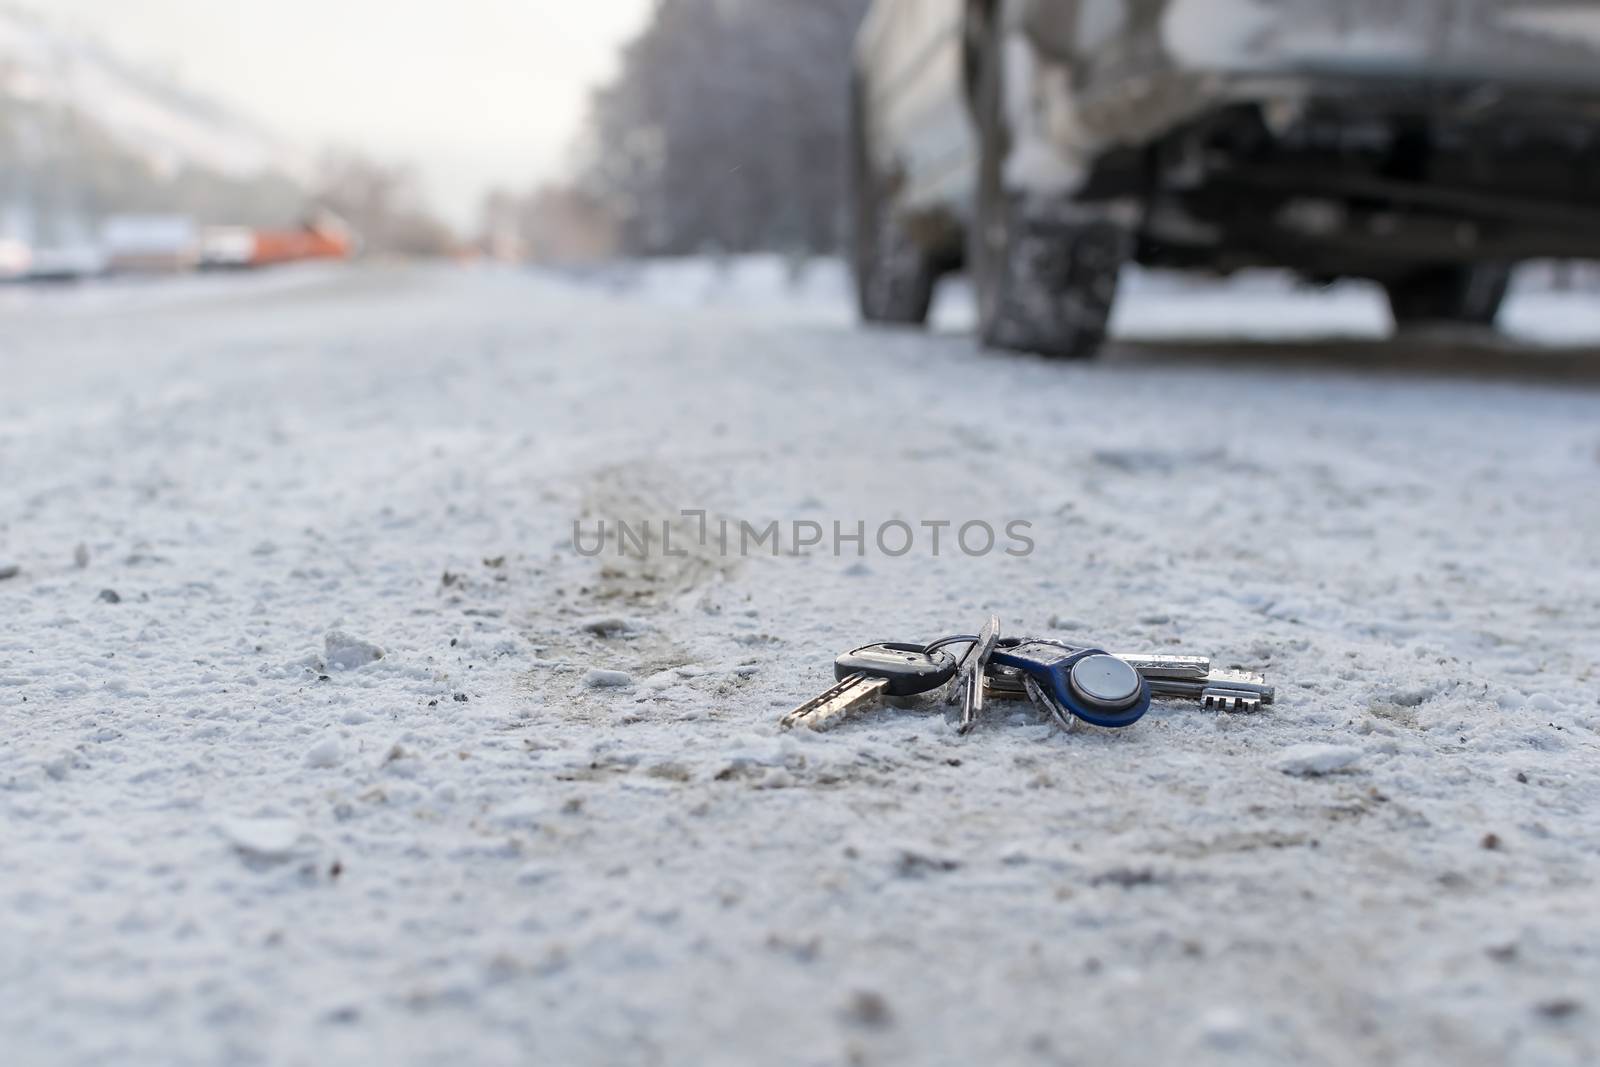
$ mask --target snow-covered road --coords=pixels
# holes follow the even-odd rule
[[[1600,355],[1391,342],[1178,344],[1185,297],[1138,292],[1118,313],[1128,341],[1091,366],[978,353],[964,336],[859,331],[833,297],[684,299],[502,272],[372,271],[197,284],[165,299],[59,294],[0,303],[0,569],[0,719],[0,1060],[8,1064],[211,1064],[1580,1063],[1600,1053]],[[855,644],[971,630],[992,609],[1010,632],[1196,653],[1269,673],[1278,703],[1248,717],[1161,703],[1133,729],[1063,735],[1023,705],[993,705],[980,730],[960,738],[940,708],[883,708],[822,735],[778,733],[776,717],[830,682],[832,655]],[[571,540],[603,520],[674,524],[675,556],[581,555]],[[1594,314],[1581,298],[1528,297],[1511,312],[1535,326]],[[1257,313],[1292,322],[1296,305],[1270,294],[1229,304],[1243,334]],[[994,550],[969,556],[954,537],[969,522],[997,530]],[[738,551],[738,520],[783,539]],[[707,545],[680,511],[707,511]]]

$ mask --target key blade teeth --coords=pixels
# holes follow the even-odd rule
[[[849,686],[851,679],[846,679],[838,682],[817,696],[805,702],[784,715],[779,721],[780,729],[791,729],[805,721],[809,715]]]
[[[1202,706],[1207,709],[1231,712],[1251,712],[1258,711],[1262,702],[1261,696],[1253,692],[1231,690],[1220,688],[1206,689],[1201,695]]]
[[[840,680],[820,694],[786,714],[779,721],[780,729],[791,729],[799,724],[815,730],[825,729],[826,725],[874,697],[888,685],[885,679],[870,677],[864,674],[855,674]]]

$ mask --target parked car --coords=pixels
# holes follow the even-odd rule
[[[1600,4],[1486,0],[875,0],[857,38],[853,91],[856,276],[861,313],[869,321],[921,323],[939,274],[965,266],[973,277],[983,342],[1064,357],[1089,357],[1103,339],[1120,269],[1126,263],[1226,273],[1252,265],[1288,268],[1311,280],[1370,278],[1385,287],[1395,320],[1492,324],[1518,260],[1600,255]]]

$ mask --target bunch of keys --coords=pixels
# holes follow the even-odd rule
[[[1048,639],[999,638],[999,619],[992,614],[977,635],[954,635],[926,645],[893,642],[862,646],[835,659],[836,685],[782,717],[782,728],[804,725],[820,730],[885,695],[907,697],[929,693],[955,678],[949,699],[962,701],[959,731],[966,734],[975,724],[986,699],[1028,699],[1064,729],[1072,730],[1079,721],[1114,730],[1138,722],[1156,697],[1198,698],[1204,708],[1228,711],[1253,711],[1273,702],[1274,690],[1261,675],[1242,671],[1215,671],[1206,657],[1152,653],[1114,653]],[[961,642],[970,646],[959,662],[942,648]]]

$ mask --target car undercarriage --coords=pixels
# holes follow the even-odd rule
[[[1351,275],[1387,280],[1420,263],[1464,265],[1545,257],[1589,257],[1600,253],[1600,212],[1591,199],[1600,177],[1600,131],[1582,102],[1549,98],[1502,107],[1469,91],[1384,87],[1320,98],[1297,108],[1292,119],[1275,121],[1258,103],[1229,104],[1184,125],[1141,150],[1109,152],[1098,164],[1082,199],[1137,195],[1145,209],[1137,256],[1149,265],[1226,270],[1262,265],[1285,266],[1314,279]]]

